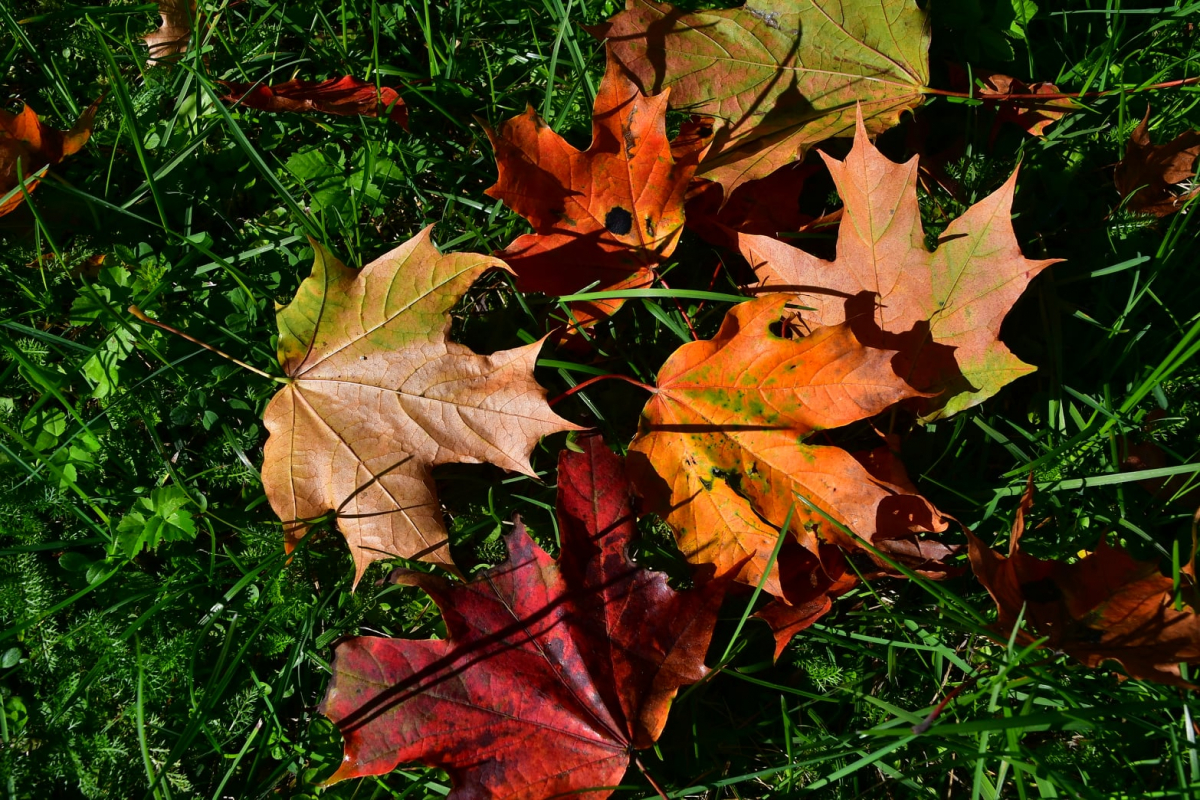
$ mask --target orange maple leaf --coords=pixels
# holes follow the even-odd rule
[[[519,290],[561,296],[592,286],[596,291],[644,287],[654,279],[653,269],[675,250],[684,222],[684,200],[689,180],[708,140],[698,137],[672,151],[665,124],[667,93],[645,98],[611,56],[593,108],[593,139],[587,151],[577,150],[546,125],[531,107],[488,133],[497,157],[499,180],[485,192],[527,218],[536,232],[519,237],[499,254],[516,273]],[[573,313],[581,326],[612,314],[623,300],[572,304]]]
[[[672,526],[683,554],[695,564],[713,564],[718,574],[736,573],[737,579],[795,605],[810,602],[837,585],[845,569],[832,566],[826,544],[861,553],[863,540],[890,557],[936,576],[946,571],[941,559],[953,551],[936,552],[920,545],[918,532],[944,530],[948,523],[926,500],[910,493],[898,464],[889,463],[878,475],[849,453],[836,447],[809,444],[811,434],[867,418],[919,392],[897,377],[890,363],[893,353],[860,345],[848,324],[822,328],[797,341],[771,332],[789,298],[774,294],[733,308],[714,339],[684,344],[659,371],[657,391],[643,411],[639,432],[630,447],[629,465],[645,505]],[[789,537],[773,566],[769,559],[790,514]],[[879,573],[895,573],[887,559],[872,554]]]

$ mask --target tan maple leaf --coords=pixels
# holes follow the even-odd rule
[[[142,37],[149,50],[148,65],[166,64],[175,60],[185,52],[190,44],[195,6],[193,0],[159,0],[160,25],[156,30]]]
[[[289,551],[306,532],[310,521],[332,512],[354,556],[357,583],[370,561],[397,556],[450,564],[446,533],[430,468],[441,463],[487,463],[533,476],[529,455],[541,436],[578,427],[552,413],[532,372],[542,342],[484,356],[448,339],[449,312],[478,276],[490,269],[508,269],[499,259],[473,254],[440,255],[426,230],[358,271],[349,269],[318,245],[312,275],[301,284],[294,300],[278,311],[280,365],[292,381],[270,401],[264,416],[270,435],[264,450],[263,482],[272,507],[284,521]]]
[[[835,325],[847,321],[862,344],[898,350],[893,364],[901,376],[923,391],[940,393],[935,399],[923,401],[922,414],[928,418],[945,417],[983,401],[1008,383],[1035,370],[1015,357],[999,339],[1000,326],[1011,307],[1036,274],[1059,259],[1030,260],[1023,257],[1011,223],[1011,206],[1016,183],[1016,172],[999,190],[972,206],[945,229],[934,252],[927,250],[916,197],[917,158],[900,165],[890,161],[871,144],[860,117],[853,148],[843,162],[822,154],[845,204],[838,239],[836,260],[831,263],[769,236],[739,234],[739,248],[756,272],[761,290],[794,292],[799,303],[812,309],[802,314],[811,325]]]

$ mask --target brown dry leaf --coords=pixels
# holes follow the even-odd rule
[[[974,96],[983,101],[985,107],[995,109],[996,116],[989,138],[994,141],[1000,127],[1003,123],[1012,123],[1034,136],[1042,136],[1049,125],[1077,109],[1077,105],[1073,99],[1052,96],[1041,100],[1033,98],[1001,99],[1008,95],[1056,95],[1061,92],[1054,84],[1042,81],[1031,83],[1003,74],[985,71],[973,70],[969,75],[979,83],[973,89]],[[950,80],[953,87],[962,91],[971,88],[966,70],[956,64],[952,64],[950,70]]]
[[[1172,141],[1162,145],[1151,145],[1148,129],[1150,110],[1148,106],[1144,119],[1133,132],[1127,146],[1125,158],[1117,165],[1114,180],[1118,192],[1128,199],[1126,207],[1133,211],[1162,217],[1177,212],[1190,199],[1200,193],[1200,186],[1178,193],[1173,188],[1195,176],[1195,161],[1200,154],[1200,131],[1185,131]]]
[[[817,600],[840,582],[844,568],[832,564],[824,544],[862,554],[861,539],[913,568],[939,577],[947,567],[928,558],[930,551],[916,540],[920,532],[945,530],[947,523],[929,503],[887,477],[875,477],[856,457],[837,447],[808,444],[813,433],[865,419],[918,392],[895,375],[890,363],[893,352],[861,346],[847,325],[817,329],[801,340],[784,338],[771,333],[789,298],[773,295],[734,307],[713,340],[684,344],[659,371],[657,392],[644,408],[638,435],[630,446],[629,462],[636,489],[646,500],[646,509],[658,513],[674,530],[682,553],[694,564],[712,564],[719,575],[734,573],[739,581],[756,586],[796,607]],[[767,564],[790,511],[790,537],[772,568]],[[875,574],[895,574],[885,560],[873,556]],[[829,517],[852,531],[848,537]]]
[[[1090,667],[1099,667],[1106,661],[1116,661],[1134,678],[1196,689],[1181,677],[1179,663],[1200,664],[1200,615],[1193,565],[1182,570],[1180,594],[1184,602],[1178,606],[1172,577],[1162,574],[1157,563],[1135,561],[1124,549],[1111,546],[1102,538],[1094,552],[1073,563],[1038,559],[1021,552],[1021,539],[1025,530],[1025,516],[1033,505],[1032,479],[1023,497],[1014,522],[1008,557],[1001,556],[968,532],[969,552],[973,570],[992,596],[998,608],[997,641],[1007,642],[1023,608],[1025,621],[1037,636],[1047,638],[1044,646],[1065,652]],[[1036,639],[1022,630],[1017,640],[1027,645]]]
[[[6,201],[0,202],[0,216],[7,214],[20,205],[24,198],[19,189],[19,183],[44,167],[60,163],[65,158],[78,152],[90,138],[93,122],[100,103],[99,99],[82,113],[69,131],[60,131],[45,125],[28,105],[15,115],[0,108],[0,198],[17,188],[17,193]],[[26,184],[26,191],[32,192],[39,182],[35,180]]]
[[[829,138],[853,133],[855,102],[861,104],[873,134],[897,124],[901,113],[920,104],[928,77],[928,22],[915,0],[810,0],[801,4],[777,0],[749,0],[739,8],[691,13],[651,0],[627,0],[625,11],[591,30],[597,37],[607,37],[615,55],[634,74],[639,85],[649,93],[671,88],[670,103],[723,121],[697,174],[723,184],[728,196],[743,182],[763,178],[790,161],[802,159],[808,147]]]
[[[519,290],[559,296],[574,293],[592,285],[594,291],[641,288],[653,281],[653,269],[675,251],[684,222],[684,199],[689,180],[709,140],[696,132],[683,144],[668,141],[665,118],[667,93],[645,98],[612,57],[595,99],[591,146],[581,153],[546,125],[532,108],[487,132],[497,157],[498,182],[485,191],[528,219],[536,232],[519,237],[499,254],[515,272]],[[614,312],[623,300],[573,304],[572,309],[581,328]]]
[[[160,26],[153,32],[142,37],[149,49],[148,65],[167,64],[178,59],[187,50],[191,39],[195,8],[194,0],[158,0],[160,16]]]
[[[483,357],[449,340],[449,312],[479,275],[490,269],[507,269],[498,259],[472,254],[439,255],[426,230],[358,271],[347,268],[317,244],[313,274],[302,283],[293,302],[278,311],[279,361],[291,382],[272,399],[263,417],[270,434],[264,453],[263,482],[273,508],[284,521],[289,551],[308,530],[309,521],[333,512],[354,557],[357,583],[370,561],[398,556],[451,564],[445,530],[431,472],[433,465],[449,463],[488,463],[533,476],[529,455],[541,436],[578,427],[552,413],[532,373],[541,342]]]
[[[794,293],[798,303],[814,310],[801,312],[811,325],[833,325],[848,322],[863,345],[898,350],[894,365],[900,375],[921,391],[940,393],[938,397],[921,401],[920,412],[929,419],[947,416],[983,401],[1008,383],[1035,369],[1016,358],[998,338],[1005,315],[1036,274],[1057,260],[1028,260],[1022,254],[1011,225],[1011,205],[1016,183],[1016,172],[999,190],[973,206],[946,228],[934,253],[927,251],[916,196],[917,158],[903,164],[892,163],[871,144],[865,127],[860,121],[853,148],[843,162],[822,154],[845,203],[835,259],[831,263],[770,237],[739,234],[740,249],[759,278],[762,290]]]
[[[218,82],[230,92],[221,99],[255,109],[276,112],[294,112],[301,113],[318,112],[336,115],[379,117],[381,110],[388,109],[387,118],[408,130],[408,111],[398,92],[392,87],[377,87],[375,83],[361,81],[350,75],[318,82],[294,79],[280,84],[270,85],[224,81]]]

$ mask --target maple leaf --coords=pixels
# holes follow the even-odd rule
[[[996,641],[1007,642],[1020,614],[1038,637],[1046,637],[1043,647],[1061,650],[1090,667],[1096,668],[1106,661],[1116,661],[1134,678],[1196,689],[1181,677],[1179,663],[1200,664],[1200,600],[1195,581],[1194,560],[1181,570],[1180,594],[1186,603],[1177,607],[1173,578],[1162,573],[1157,563],[1136,561],[1122,548],[1110,546],[1102,537],[1094,552],[1071,564],[1032,557],[1020,551],[1026,516],[1033,505],[1032,478],[1018,508],[1011,535],[1008,558],[1001,556],[968,532],[968,549],[973,570],[993,598],[999,612]],[[1021,630],[1017,640],[1026,645],[1036,638]]]
[[[775,0],[752,0],[735,9],[688,13],[654,0],[627,0],[626,10],[590,32],[609,41],[611,49],[647,92],[671,88],[671,103],[724,121],[698,173],[722,184],[729,193],[743,182],[764,177],[790,161],[801,159],[807,148],[830,137],[849,135],[854,125],[854,103],[860,102],[874,134],[898,123],[901,112],[921,104],[927,77],[928,26],[926,16],[912,0],[807,0],[801,4]]]
[[[636,488],[648,506],[674,529],[681,552],[693,563],[714,565],[717,574],[736,574],[736,578],[797,606],[826,592],[839,578],[825,570],[821,544],[835,544],[849,551],[863,551],[859,539],[935,575],[944,565],[928,564],[921,548],[911,544],[917,532],[945,530],[947,523],[928,502],[886,479],[877,478],[852,455],[839,448],[806,443],[813,433],[864,419],[919,393],[896,375],[890,364],[893,353],[860,345],[848,325],[821,328],[796,341],[770,332],[790,298],[770,295],[732,308],[714,339],[683,344],[659,371],[657,391],[643,411],[639,431],[630,448],[629,464]],[[768,568],[772,551],[790,513],[790,539],[783,544],[776,563]],[[872,555],[882,572],[893,571],[887,562]],[[828,519],[849,528],[850,537]]]
[[[852,150],[842,162],[822,154],[845,204],[837,241],[837,259],[831,263],[770,237],[739,234],[740,250],[754,269],[764,290],[795,292],[799,303],[814,310],[802,312],[805,320],[814,325],[834,325],[848,321],[862,344],[898,350],[894,364],[899,374],[920,390],[941,393],[935,400],[923,399],[920,412],[928,419],[947,416],[983,401],[1008,383],[1035,370],[1015,357],[998,338],[1004,317],[1035,275],[1059,259],[1029,260],[1022,255],[1011,224],[1011,206],[1016,183],[1016,171],[1002,187],[949,224],[932,253],[925,246],[916,193],[917,158],[900,165],[890,161],[872,146],[860,121]]]
[[[532,108],[487,132],[496,154],[499,178],[486,192],[526,218],[536,231],[518,238],[499,254],[516,273],[519,290],[562,296],[593,285],[596,291],[641,287],[651,284],[654,268],[675,251],[684,221],[684,199],[689,181],[707,141],[699,136],[673,150],[665,128],[667,92],[645,98],[611,56],[593,107],[592,143],[581,153],[548,127]],[[623,302],[616,300],[571,306],[580,325],[611,315]]]
[[[439,255],[428,229],[358,271],[349,269],[317,244],[312,275],[301,284],[293,301],[278,311],[278,359],[290,381],[270,402],[263,417],[270,434],[264,451],[263,482],[272,507],[284,521],[289,552],[308,529],[309,521],[333,511],[355,559],[356,583],[372,560],[397,556],[450,564],[445,531],[430,469],[439,463],[486,463],[534,476],[528,457],[541,436],[578,427],[552,413],[532,373],[541,342],[483,357],[448,339],[449,311],[479,275],[492,268],[506,269],[498,259],[472,254]]]
[[[148,65],[168,64],[186,52],[190,43],[195,9],[194,0],[158,0],[160,19],[160,25],[155,31],[142,37],[149,50]]]
[[[1148,106],[1145,116],[1133,132],[1127,145],[1125,157],[1117,166],[1114,176],[1115,186],[1122,196],[1129,198],[1125,206],[1132,211],[1163,217],[1178,211],[1199,192],[1200,188],[1192,188],[1178,194],[1171,189],[1195,176],[1195,161],[1200,154],[1200,131],[1185,131],[1172,141],[1162,145],[1151,145],[1148,129],[1150,110]]]
[[[650,747],[662,732],[670,702],[680,686],[700,680],[708,672],[703,663],[725,586],[720,580],[682,593],[669,588],[665,574],[640,569],[630,561],[627,550],[637,531],[622,462],[595,435],[582,438],[582,453],[563,452],[560,457],[558,513],[562,555],[557,563],[532,542],[520,521],[505,538],[509,560],[463,585],[430,574],[398,570],[392,580],[424,589],[441,608],[449,637],[445,640],[410,641],[372,637],[352,638],[335,648],[332,677],[321,711],[339,726],[345,742],[345,761],[329,781],[387,772],[401,762],[418,761],[447,770],[454,785],[449,798],[544,798],[566,794],[608,798],[630,763],[630,749]]]
[[[0,108],[0,198],[17,188],[22,180],[26,179],[44,167],[60,163],[66,157],[78,152],[88,141],[100,100],[96,100],[91,106],[82,112],[70,130],[60,131],[45,125],[28,104],[16,115]],[[25,196],[18,191],[14,196],[0,203],[0,217],[20,206]],[[32,192],[39,182],[34,179],[26,184],[26,191]]]
[[[337,115],[378,117],[381,109],[390,109],[387,114],[389,119],[408,130],[408,114],[406,106],[396,90],[390,87],[378,87],[373,83],[361,81],[350,75],[318,82],[294,79],[280,84],[270,85],[219,81],[230,93],[221,99],[255,109],[276,112],[320,112]]]

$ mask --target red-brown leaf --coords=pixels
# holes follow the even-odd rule
[[[1172,141],[1162,145],[1152,145],[1147,128],[1151,109],[1147,108],[1145,117],[1132,133],[1124,158],[1117,166],[1114,177],[1115,186],[1122,196],[1129,198],[1126,207],[1133,211],[1162,217],[1176,212],[1191,198],[1200,192],[1200,187],[1179,193],[1172,188],[1194,176],[1196,159],[1200,154],[1200,131],[1185,131]]]
[[[382,109],[388,109],[387,118],[408,129],[408,110],[395,89],[359,80],[349,75],[319,82],[294,79],[283,83],[270,86],[258,84],[220,81],[229,92],[221,99],[242,104],[246,107],[264,111],[305,113],[318,112],[344,116],[359,116],[378,117]]]
[[[346,759],[331,781],[387,772],[401,762],[418,761],[446,769],[454,785],[450,798],[544,798],[566,793],[595,798],[608,797],[627,769],[631,747],[648,747],[661,733],[669,703],[679,687],[705,676],[703,661],[724,589],[721,582],[685,592],[671,590],[664,575],[633,566],[626,551],[636,531],[623,464],[597,437],[584,437],[582,454],[564,452],[560,459],[558,512],[563,555],[557,563],[532,542],[521,523],[506,538],[510,558],[466,585],[423,573],[400,571],[396,581],[425,589],[441,608],[449,636],[445,641],[410,641],[361,636],[343,643],[336,649],[333,678],[321,710],[342,729]]]
[[[998,608],[997,641],[1007,641],[1023,608],[1025,621],[1038,637],[1046,637],[1045,647],[1063,651],[1090,667],[1097,667],[1106,661],[1117,661],[1134,678],[1193,688],[1180,675],[1179,663],[1200,664],[1200,617],[1196,612],[1198,598],[1194,575],[1190,568],[1181,572],[1181,594],[1186,603],[1177,609],[1173,581],[1153,562],[1137,562],[1123,549],[1111,546],[1102,538],[1095,551],[1074,563],[1038,559],[1022,552],[1020,546],[1025,527],[1025,517],[1033,503],[1032,482],[1022,499],[1015,520],[1007,559],[989,548],[973,535],[968,534],[970,558],[976,575],[991,594]],[[1028,644],[1034,638],[1022,630],[1017,640]]]

